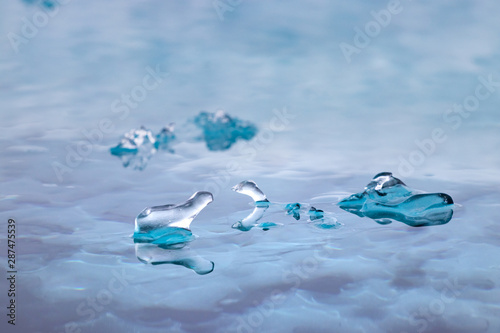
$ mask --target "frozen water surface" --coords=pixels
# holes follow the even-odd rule
[[[389,8],[387,1],[225,1],[233,10],[223,11],[211,1],[67,1],[64,5],[54,1],[2,1],[0,7],[0,90],[1,209],[0,256],[1,332],[232,332],[465,333],[500,332],[499,193],[500,145],[499,2],[439,2],[401,1],[387,25],[365,43],[357,34]],[[339,208],[339,201],[361,191],[374,175],[385,169],[413,189],[431,193],[446,193],[454,200],[453,217],[448,223],[417,228],[398,222],[379,224]],[[146,207],[181,204],[197,191],[212,192],[214,199],[178,237],[190,236],[192,241],[173,244],[134,243],[134,218]],[[202,110],[212,114],[224,109],[231,118],[254,124],[256,130],[250,140],[231,138],[211,151],[205,142],[185,139],[201,135],[202,130],[187,122]],[[127,168],[110,151],[130,129],[150,129],[153,141],[169,123],[176,123],[173,133],[163,133],[167,143],[176,138],[166,150],[149,143],[156,152],[145,168],[131,161]],[[16,220],[16,327],[7,324],[7,219]],[[269,202],[268,210],[230,188],[249,178],[259,185]],[[250,216],[257,225],[246,232],[230,227]],[[342,52],[341,42],[357,48],[347,59]],[[266,211],[258,221],[253,213],[258,206]],[[8,38],[19,35],[16,53]],[[39,20],[32,32],[24,25],[34,19]],[[336,218],[338,226],[319,216]],[[383,216],[377,222],[386,223],[393,220]]]

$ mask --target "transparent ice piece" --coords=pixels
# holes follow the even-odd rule
[[[287,204],[273,203],[269,202],[265,194],[259,188],[255,182],[250,180],[246,180],[233,187],[232,190],[249,196],[254,200],[254,210],[248,216],[232,225],[232,228],[238,229],[242,231],[248,231],[255,227],[258,227],[264,230],[269,230],[269,229],[283,224],[271,222],[257,223],[263,217],[270,206],[273,212],[280,212],[284,211],[286,215],[292,216],[296,220],[301,220],[301,213],[309,218],[309,222],[315,222],[314,225],[323,229],[338,228],[341,224],[337,222],[336,218],[325,212],[309,205],[296,202]]]
[[[158,150],[165,150],[172,153],[175,151],[170,147],[175,138],[174,131],[174,124],[172,123],[164,128],[155,136],[150,129],[149,130],[143,126],[138,129],[133,129],[126,133],[124,135],[117,146],[110,148],[111,154],[120,157],[125,168],[130,166],[138,170],[142,170],[146,167],[149,160]]]
[[[237,222],[232,225],[232,228],[237,229],[243,231],[248,231],[252,229],[254,227],[258,226],[257,222],[263,217],[265,213],[269,206],[255,206],[252,212],[246,217],[240,221]]]
[[[373,219],[380,224],[388,224],[391,220],[396,220],[415,227],[445,224],[449,222],[453,215],[453,200],[449,195],[442,193],[437,193],[423,194],[409,188],[400,180],[392,176],[391,172],[384,172],[376,175],[372,181],[366,186],[363,192],[354,194],[342,200],[338,203],[339,207],[347,211],[362,217],[366,216]]]
[[[233,187],[232,186],[232,190],[239,193],[250,196],[254,201],[256,205],[268,206],[269,202],[266,196],[260,189],[254,181],[250,180],[246,180],[241,182]]]
[[[314,223],[312,224],[315,226],[322,229],[335,229],[340,228],[341,224],[337,222],[337,219],[331,216],[330,216],[322,210],[318,209],[314,207],[310,207],[309,211],[308,212],[309,220]]]
[[[138,153],[140,147],[147,145],[154,145],[155,139],[151,131],[147,129],[143,126],[139,129],[133,129],[126,133],[124,135],[120,142],[117,146],[110,149],[112,154],[119,156],[125,154]]]
[[[213,262],[201,257],[191,249],[177,249],[167,248],[151,244],[140,243],[135,245],[136,255],[140,261],[146,264],[157,265],[168,264],[181,265],[196,272],[198,275],[205,275],[210,273],[214,270],[215,264]]]
[[[111,154],[120,157],[124,167],[132,166],[134,169],[143,170],[146,166],[150,158],[156,153],[155,142],[156,141],[151,131],[142,126],[140,129],[133,129],[126,133],[124,135],[120,142],[117,146],[110,149]]]
[[[219,111],[212,113],[204,111],[201,112],[194,118],[193,123],[202,130],[202,138],[205,142],[209,150],[216,151],[229,149],[237,140],[249,140],[253,138],[257,132],[257,128],[254,124],[231,117],[220,109]]]
[[[195,193],[185,202],[181,204],[170,204],[145,208],[135,219],[135,231],[133,236],[136,241],[153,242],[159,244],[163,242],[167,242],[177,239],[185,239],[188,241],[192,239],[192,234],[190,237],[190,225],[193,220],[207,205],[213,201],[213,197],[210,192],[200,191]]]

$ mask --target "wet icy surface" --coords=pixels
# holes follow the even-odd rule
[[[275,2],[243,1],[221,21],[210,2],[84,2],[75,0],[60,8],[59,13],[15,54],[5,37],[10,32],[20,33],[24,17],[31,18],[37,7],[21,1],[3,1],[0,6],[0,150],[2,154],[0,200],[3,222],[12,217],[17,223],[17,332],[91,332],[317,332],[382,333],[422,332],[457,333],[500,332],[499,193],[500,180],[499,91],[495,91],[476,111],[443,119],[444,112],[475,92],[479,76],[500,81],[497,2],[442,3],[404,2],[404,9],[348,65],[339,49],[339,43],[353,41],[355,26],[363,27],[371,18],[370,11],[386,8],[387,2]],[[145,126],[155,134],[172,121],[178,125],[201,110],[212,112],[222,109],[257,126],[258,132],[252,140],[239,140],[225,151],[210,151],[201,143],[180,139],[174,154],[158,151],[143,171],[126,168],[109,151],[127,131]],[[456,205],[451,222],[417,229],[398,222],[382,225],[337,208],[338,201],[360,191],[376,172],[390,170],[413,189],[450,194]],[[197,191],[210,191],[215,201],[202,210],[190,227],[194,240],[178,249],[166,249],[149,243],[133,243],[134,219],[144,208],[183,202]],[[324,212],[332,212],[343,225],[339,228],[318,228],[305,207],[298,220],[277,205],[258,221],[264,225],[245,232],[230,227],[251,214],[255,207],[250,198],[233,192],[230,187],[247,178],[257,182],[271,202],[308,204]],[[142,83],[145,76],[158,65],[167,75],[137,106],[113,111],[113,103]],[[87,152],[82,145],[106,117],[113,125]],[[429,145],[429,139],[436,128],[444,129],[447,140]],[[0,301],[6,305],[6,278],[0,281]],[[1,316],[0,332],[14,332]],[[87,154],[80,160],[73,156],[78,149]],[[0,249],[0,260],[5,263],[6,248]],[[411,156],[421,164],[407,167]],[[0,246],[5,244],[5,231],[1,231]],[[420,150],[423,141],[429,154]]]

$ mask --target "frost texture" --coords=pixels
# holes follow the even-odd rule
[[[391,172],[383,172],[376,175],[370,183],[365,188],[363,192],[354,194],[342,200],[338,203],[339,207],[347,211],[362,217],[368,217],[373,219],[380,224],[387,224],[395,220],[402,222],[410,226],[416,227],[446,224],[450,221],[453,215],[453,200],[449,195],[442,193],[437,193],[423,194],[409,188],[400,180],[392,176]]]
[[[228,150],[237,140],[250,140],[257,134],[257,127],[253,124],[247,121],[243,121],[236,118],[230,117],[227,113],[220,111],[213,113],[202,111],[195,117],[193,121],[196,126],[202,130],[202,134],[201,138],[205,141],[207,148],[212,151]]]

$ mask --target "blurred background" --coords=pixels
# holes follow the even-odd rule
[[[2,154],[0,202],[3,221],[14,217],[18,221],[20,268],[19,324],[32,332],[65,331],[68,321],[83,331],[169,332],[226,331],[304,332],[307,326],[315,332],[389,332],[498,332],[500,308],[484,295],[498,295],[498,237],[497,216],[500,155],[500,38],[499,3],[494,1],[321,1],[276,0],[144,1],[21,0],[0,2],[0,150]],[[450,193],[462,209],[444,229],[411,230],[400,225],[381,226],[346,215],[336,248],[342,261],[325,259],[320,264],[318,283],[306,282],[276,310],[276,317],[265,317],[260,325],[241,324],[238,318],[251,316],[273,288],[284,283],[281,273],[300,262],[333,235],[297,229],[251,236],[229,229],[249,208],[246,199],[228,190],[243,179],[254,179],[269,197],[282,202],[328,202],[322,209],[339,213],[332,204],[345,195],[361,191],[375,173],[389,170],[411,186],[425,191]],[[198,216],[206,226],[194,232],[211,240],[192,243],[201,255],[211,254],[216,270],[204,280],[184,267],[155,270],[137,261],[130,238],[135,216],[146,206],[183,202],[197,189],[215,193],[211,211]],[[158,151],[142,171],[124,167],[109,151],[127,131],[144,126],[156,133],[173,121],[180,136],[173,153]],[[254,123],[260,131],[251,141],[238,141],[229,150],[213,152],[191,138],[198,134],[189,121],[202,110],[213,112],[223,110],[233,117]],[[74,311],[88,297],[94,297],[120,267],[129,267],[136,289],[127,297],[122,293],[92,320]],[[418,320],[410,315],[436,298],[436,284],[457,277],[472,290],[433,319]],[[374,271],[384,271],[395,279],[406,274],[412,277],[397,285],[370,281]],[[366,255],[381,268],[361,272]],[[333,272],[344,272],[335,288],[328,288]],[[379,310],[358,310],[358,305],[376,303]],[[408,256],[397,256],[398,246],[411,247]],[[197,301],[204,283],[214,290]],[[188,295],[173,288],[180,278]],[[475,272],[475,257],[487,258]],[[335,314],[321,312],[335,303]],[[305,253],[286,256],[301,248]],[[481,305],[483,317],[474,311]],[[166,286],[148,299],[167,280]],[[320,318],[313,326],[309,318]]]

